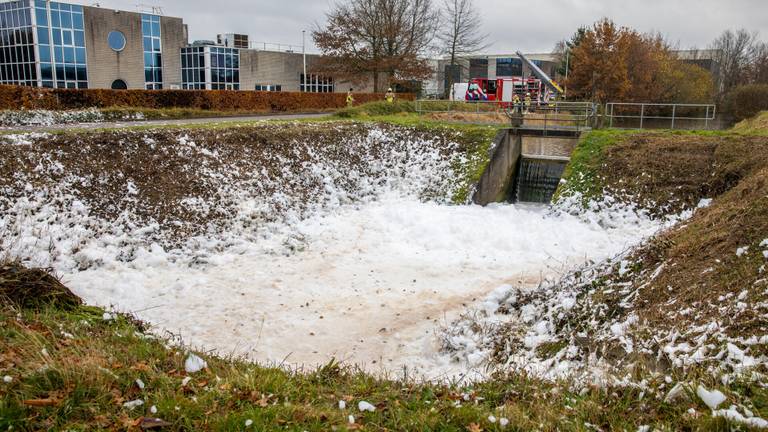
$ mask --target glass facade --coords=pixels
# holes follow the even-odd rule
[[[199,90],[206,89],[205,58],[205,47],[189,47],[181,49],[182,82],[182,89]]]
[[[82,6],[41,0],[25,0],[0,3],[0,82],[4,84],[66,88],[88,88],[83,10]]]
[[[234,48],[214,47],[208,47],[210,54],[210,77],[211,89],[216,90],[239,90],[240,77],[239,76],[239,49]]]
[[[40,85],[44,87],[73,88],[88,88],[83,11],[82,6],[39,0],[35,0],[34,14],[39,57]],[[46,9],[46,2],[50,7]]]
[[[162,60],[162,49],[161,36],[160,15],[142,14],[141,18],[143,42],[145,81],[146,89],[163,89]]]
[[[29,1],[16,1],[0,3],[0,65],[0,83],[33,86],[37,85],[38,77],[36,62],[32,13]]]
[[[497,77],[517,77],[522,76],[523,72],[522,61],[518,58],[498,58],[496,61],[496,73]]]
[[[235,90],[240,90],[240,54],[239,49],[213,46],[183,47],[181,53],[182,75],[182,89]]]
[[[320,76],[319,75],[309,74],[308,79],[306,81],[303,72],[300,76],[300,91],[303,92],[326,93],[333,93],[335,88],[333,78]]]

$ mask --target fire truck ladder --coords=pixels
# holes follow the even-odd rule
[[[545,83],[548,87],[559,95],[564,93],[563,89],[542,70],[538,66],[528,59],[519,51],[515,52],[520,58],[533,72],[541,81]]]

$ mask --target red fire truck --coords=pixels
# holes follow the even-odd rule
[[[512,103],[515,94],[522,100],[525,98],[526,94],[530,94],[531,99],[534,101],[542,100],[545,90],[541,80],[531,77],[527,78],[517,77],[512,77],[508,78],[488,79],[476,78],[470,80],[470,84],[477,84],[486,96],[488,101],[499,101],[503,103]]]
[[[556,95],[564,94],[562,88],[554,81],[535,63],[531,61],[519,51],[516,52],[518,56],[529,68],[536,77],[530,76],[528,78],[520,77],[505,77],[493,79],[474,78],[470,80],[469,85],[476,84],[486,96],[488,101],[498,101],[504,105],[511,104],[516,94],[522,101],[529,94],[534,103],[548,99],[544,97],[547,91],[551,91]]]

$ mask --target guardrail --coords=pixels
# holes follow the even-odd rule
[[[492,101],[463,101],[429,100],[421,99],[415,101],[415,110],[421,114],[461,114],[469,116],[461,121],[473,123],[496,123],[508,120],[513,123],[517,113],[521,114],[521,119],[516,120],[529,127],[539,127],[545,130],[560,128],[573,128],[580,129],[592,127],[597,114],[597,105],[590,102],[567,102],[563,101],[547,103],[532,103],[530,107],[526,107],[522,102],[516,105],[510,102]],[[476,116],[473,120],[472,116]]]
[[[667,127],[668,124],[671,129],[679,128],[683,124],[699,126],[703,123],[705,129],[709,128],[710,124],[715,120],[717,112],[715,104],[673,104],[651,103],[626,103],[612,102],[606,104],[605,115],[611,128],[636,129]]]

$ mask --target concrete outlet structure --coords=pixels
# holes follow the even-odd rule
[[[549,202],[556,190],[563,172],[580,137],[579,130],[556,130],[548,131],[533,127],[523,127],[499,130],[489,153],[490,161],[477,184],[472,199],[473,203],[481,205],[507,201],[512,202],[522,201]]]

